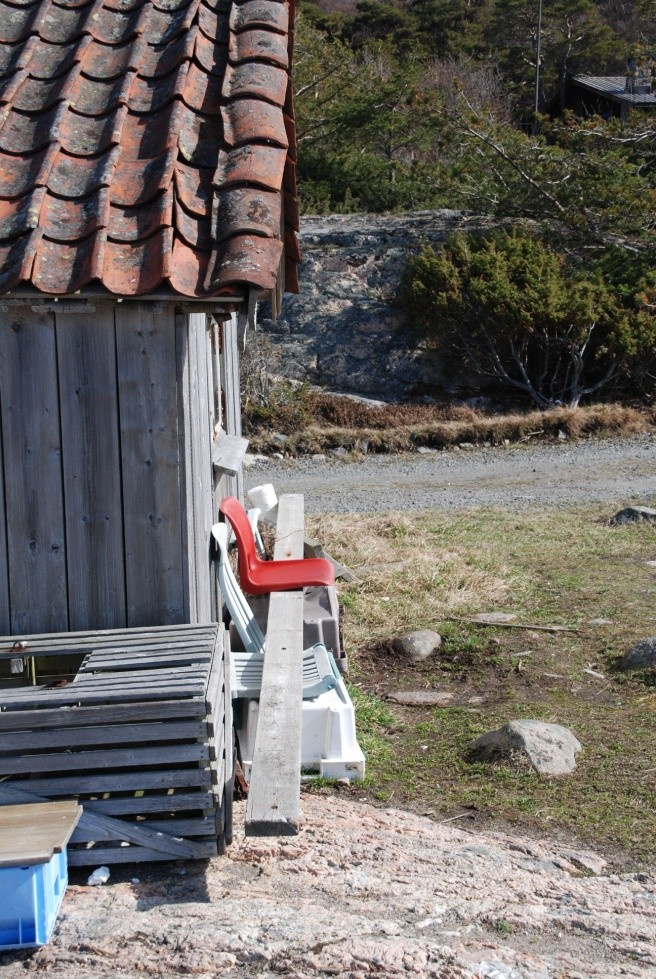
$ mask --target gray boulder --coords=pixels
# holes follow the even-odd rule
[[[527,761],[534,770],[540,774],[559,775],[571,773],[576,767],[575,756],[582,748],[581,744],[567,728],[558,724],[547,723],[535,720],[515,720],[496,730],[479,737],[473,745],[472,750],[475,755],[483,760],[500,760],[517,761],[521,759]]]
[[[396,651],[411,662],[420,662],[425,660],[435,653],[441,645],[441,635],[431,630],[425,629],[411,632],[394,640],[393,646]]]
[[[626,670],[656,668],[656,637],[651,637],[640,642],[632,647],[624,656],[621,662],[621,668]]]
[[[629,506],[617,512],[610,522],[613,525],[622,525],[627,523],[645,521],[651,522],[656,521],[656,509],[648,507],[638,506]]]

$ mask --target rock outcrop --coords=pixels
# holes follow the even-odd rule
[[[482,230],[490,225],[489,218],[468,216],[456,211],[442,210],[400,215],[337,215],[302,218],[300,240],[303,258],[300,270],[301,292],[298,296],[287,295],[277,324],[266,318],[266,307],[258,325],[282,353],[281,372],[288,378],[304,380],[335,390],[388,399],[444,394],[451,389],[451,382],[426,352],[425,345],[409,328],[398,298],[399,279],[408,255],[416,252],[422,240],[439,244],[456,229]]]

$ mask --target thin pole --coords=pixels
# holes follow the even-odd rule
[[[542,0],[539,0],[538,11],[537,36],[536,43],[536,59],[535,82],[534,117],[534,127],[537,132],[537,122],[539,102],[540,65],[541,51],[542,10]]]

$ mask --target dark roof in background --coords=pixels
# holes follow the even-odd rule
[[[280,268],[287,264],[287,289],[297,289],[295,142],[290,77],[293,3],[275,0],[61,0],[0,0],[0,293],[31,286],[53,296],[101,287],[113,295],[134,296],[161,291],[200,299],[232,292],[246,285],[265,290],[281,289]]]
[[[577,85],[589,91],[627,106],[639,107],[656,106],[656,93],[646,93],[636,94],[626,91],[626,76],[585,76],[579,75],[573,77],[572,81]]]

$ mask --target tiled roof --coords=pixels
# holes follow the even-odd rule
[[[298,256],[294,158],[295,144],[290,78],[293,0],[0,0],[0,293],[32,287],[53,296],[100,288],[124,297],[164,291],[195,298],[213,297],[248,284],[267,291],[277,288],[280,265],[287,265],[287,288],[295,291]]]

